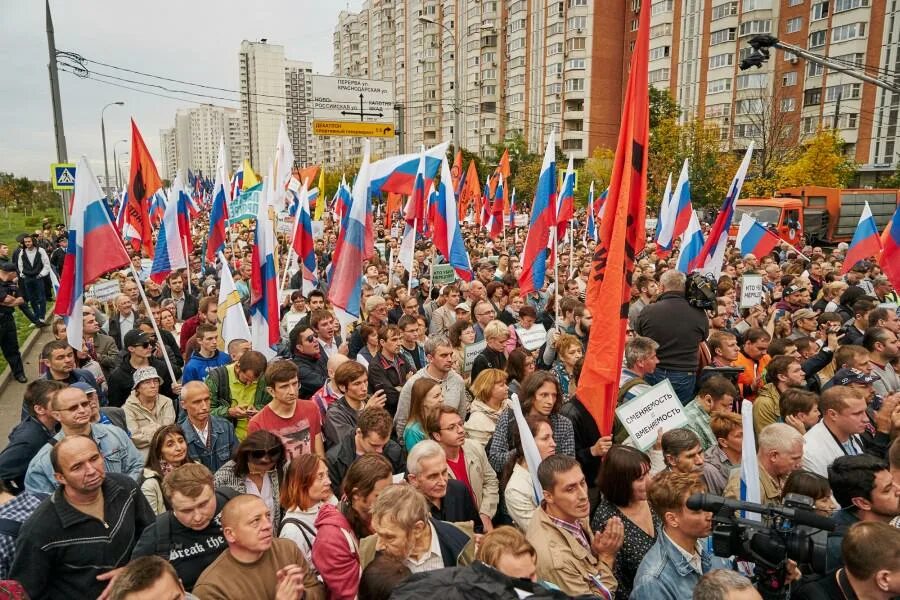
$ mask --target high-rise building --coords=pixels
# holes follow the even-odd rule
[[[311,83],[312,63],[286,59],[283,46],[269,43],[264,39],[258,42],[242,41],[239,56],[240,95],[242,138],[247,141],[247,151],[254,169],[263,173],[273,161],[280,122],[285,121],[295,157],[295,166],[303,166],[315,160],[310,115],[308,105],[312,97]]]
[[[239,112],[235,109],[209,105],[177,110],[175,117],[175,127],[160,131],[160,144],[162,149],[164,170],[166,179],[174,180],[177,173],[187,176],[187,171],[200,172],[209,177],[213,177],[218,155],[220,140],[224,140],[226,149],[226,168],[233,172],[246,155],[241,136]]]
[[[171,181],[174,179],[177,173],[178,168],[177,161],[176,138],[176,129],[173,127],[160,130],[160,145],[162,156],[162,177]]]

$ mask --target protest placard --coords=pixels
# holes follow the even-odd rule
[[[656,440],[658,430],[667,431],[684,426],[688,422],[682,406],[668,378],[651,388],[646,392],[619,406],[616,410],[616,415],[631,437],[636,447],[644,451],[653,446]]]
[[[486,340],[482,340],[482,341],[467,345],[464,346],[464,365],[463,370],[466,374],[470,372],[475,359],[486,347]]]
[[[323,238],[324,234],[324,221],[311,221],[311,229],[313,238],[317,240]]]
[[[113,300],[121,293],[119,281],[115,279],[111,280],[105,280],[101,279],[96,281],[93,285],[93,297],[102,302],[108,302]]]
[[[541,347],[546,342],[546,330],[544,326],[540,324],[536,324],[527,330],[519,326],[516,326],[516,333],[523,347],[529,351],[535,350]]]
[[[759,305],[762,301],[765,294],[765,289],[762,282],[762,275],[756,274],[744,274],[741,278],[741,286],[740,309],[749,308]]]
[[[437,286],[441,286],[455,282],[457,278],[453,265],[447,264],[432,265],[432,285]]]

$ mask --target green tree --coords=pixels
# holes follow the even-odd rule
[[[513,183],[516,189],[517,197],[517,211],[520,212],[526,207],[530,207],[533,200],[542,165],[542,157],[534,156],[519,164],[518,170]]]
[[[580,206],[586,205],[589,193],[591,180],[595,185],[595,199],[609,184],[611,171],[615,156],[614,150],[597,146],[587,160],[579,171],[579,187],[576,193],[576,203]]]
[[[777,173],[783,187],[802,186],[810,185],[826,187],[843,188],[850,184],[856,173],[857,164],[844,154],[844,142],[839,133],[830,129],[822,129],[803,145],[796,160],[779,168]]]
[[[680,116],[681,112],[680,108],[672,97],[670,92],[666,89],[661,90],[651,85],[649,88],[649,123],[651,129],[655,128],[663,121],[669,119],[676,119]]]

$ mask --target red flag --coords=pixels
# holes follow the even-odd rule
[[[459,220],[461,221],[465,219],[468,208],[472,201],[480,199],[481,195],[481,189],[478,177],[478,173],[473,160],[470,161],[461,189],[459,200]]]
[[[460,190],[461,178],[463,174],[462,159],[463,161],[461,150],[458,150],[456,154],[451,170],[451,177],[454,193],[458,195]]]
[[[649,49],[649,10],[642,10],[623,106],[622,119],[605,212],[606,217],[601,222],[600,240],[593,258],[592,271],[587,290],[586,304],[594,318],[578,389],[578,396],[591,413],[603,435],[611,434],[621,369],[635,255],[642,250],[645,243],[644,224],[649,134],[648,57]]]
[[[507,147],[502,155],[497,167],[490,179],[490,196],[493,197],[498,181],[498,175],[502,175],[504,182],[508,182],[510,175],[509,153]]]
[[[131,119],[132,135],[130,177],[128,188],[128,204],[124,207],[127,212],[125,216],[125,222],[131,231],[131,241],[134,251],[143,251],[144,255],[152,258],[154,254],[152,235],[152,228],[149,216],[149,203],[154,193],[163,186],[155,164],[145,144],[134,120]]]
[[[391,228],[393,215],[397,211],[401,210],[402,204],[402,198],[401,194],[390,192],[386,192],[385,209],[385,220],[384,227],[389,230]]]

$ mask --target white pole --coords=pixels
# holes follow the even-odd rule
[[[157,339],[157,343],[162,345],[162,354],[169,374],[173,384],[178,383],[166,349],[157,323],[154,317],[142,284],[132,262],[128,264],[138,289],[143,302],[147,310],[148,316],[151,322]]]

